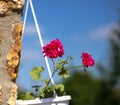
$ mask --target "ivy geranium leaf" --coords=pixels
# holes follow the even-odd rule
[[[40,98],[44,98],[45,96],[45,91],[44,93],[45,89],[46,88],[42,88],[41,90],[40,88],[39,94]]]
[[[67,64],[68,64],[67,60],[59,60],[58,63],[62,65]]]
[[[30,72],[30,74],[33,80],[39,80],[41,78],[41,74],[44,70],[44,68],[42,67],[33,67],[33,68]]]
[[[60,78],[66,78],[70,76],[69,73],[68,69],[63,69],[65,68],[61,69],[61,70],[58,74]]]
[[[61,96],[65,94],[64,87],[64,85],[62,84],[55,84],[53,85],[55,90],[57,94],[57,95]]]
[[[43,79],[42,82],[47,83],[48,81],[48,79]]]
[[[70,58],[70,60],[73,60],[74,58],[75,57],[71,55]]]
[[[64,85],[62,84],[54,84],[54,87],[57,91],[59,88],[60,92],[64,91]]]
[[[30,100],[35,99],[34,95],[30,92],[26,92],[24,96],[23,100]]]
[[[42,81],[45,85],[46,87],[47,85],[49,80],[47,79],[43,79]]]
[[[53,97],[53,88],[51,84],[50,86],[41,88],[39,92],[40,99],[41,98],[46,98]]]

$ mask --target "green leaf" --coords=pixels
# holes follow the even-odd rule
[[[46,86],[47,85],[49,80],[47,79],[43,79],[42,81],[45,85]]]
[[[64,87],[64,85],[62,84],[55,84],[53,85],[56,92],[58,96],[61,96],[65,94]]]
[[[74,58],[75,57],[71,55],[69,58],[71,59],[69,60],[73,60]]]
[[[30,74],[33,80],[39,80],[41,78],[41,74],[44,70],[44,68],[42,67],[33,67],[33,68],[30,72]]]
[[[55,85],[50,85],[46,87],[46,86],[40,89],[39,94],[40,98],[46,98],[53,97],[54,91],[56,92],[58,96],[61,96],[65,94],[64,89],[64,85],[62,84],[53,84]]]
[[[23,100],[30,100],[35,99],[35,96],[30,92],[26,92],[24,96],[23,95]]]
[[[39,93],[41,94],[39,94],[40,98],[46,98],[53,97],[53,89],[52,85],[51,85],[47,87],[43,87],[42,90],[41,88]]]
[[[43,79],[42,82],[47,83],[48,81],[48,79]]]
[[[54,87],[57,91],[59,88],[60,92],[62,92],[64,91],[64,85],[62,84],[54,84]]]
[[[43,91],[45,91],[43,87],[41,90],[40,88],[39,94],[40,98],[45,98],[45,92]]]
[[[68,64],[67,60],[66,60],[62,59],[64,60],[59,60],[58,63],[64,65],[64,64]]]
[[[70,76],[69,73],[68,69],[63,69],[65,68],[61,69],[61,70],[58,74],[60,78],[66,78]]]

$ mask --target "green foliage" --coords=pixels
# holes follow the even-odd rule
[[[64,84],[66,88],[65,89],[68,95],[69,94],[70,94],[72,98],[71,103],[70,101],[70,105],[98,105],[94,102],[96,102],[96,97],[98,96],[100,88],[101,88],[101,80],[95,79],[92,78],[91,75],[87,74],[88,73],[83,74],[78,72],[74,72],[71,77],[71,78],[68,79],[64,81]]]
[[[64,85],[62,84],[56,84],[52,85],[51,82],[51,77],[48,81],[48,79],[41,79],[42,83],[43,81],[43,85],[42,87],[38,85],[34,86],[31,87],[36,88],[34,89],[38,91],[39,88],[39,90],[40,98],[52,97],[56,91],[57,95],[58,95],[60,96],[65,94],[64,89]],[[58,76],[61,78],[65,78],[69,77],[69,71],[66,66],[68,64],[68,60],[72,60],[73,58],[74,57],[70,56],[66,59],[58,60],[59,61],[55,63],[53,59],[52,60],[54,65],[54,69],[52,74],[52,78],[56,72],[58,72]],[[44,68],[42,67],[34,67],[30,72],[30,74],[33,80],[39,80],[41,78],[41,74],[44,70]]]
[[[55,91],[59,97],[60,96],[65,95],[65,91],[64,86],[63,84],[54,84],[54,87]]]
[[[67,57],[67,59],[58,60],[58,62],[55,64],[55,70],[59,72],[58,75],[60,78],[64,78],[64,79],[68,78],[70,75],[69,75],[69,70],[66,65],[67,65],[69,60],[73,60],[74,58],[72,55]],[[59,70],[59,71],[58,71]]]
[[[99,105],[120,105],[120,96],[117,95],[117,93],[120,94],[119,90],[118,92],[116,92],[112,89],[110,88],[109,84],[106,83],[106,81],[102,81],[101,88],[100,88],[98,96],[96,98],[96,104]]]
[[[52,85],[49,85],[49,87],[44,87],[40,89],[39,94],[40,98],[46,98],[53,97],[53,89]]]
[[[65,78],[65,79],[69,77],[70,76],[69,73],[68,69],[66,69],[63,67],[60,71],[58,75],[59,75],[60,78]]]
[[[49,81],[48,79],[43,79],[42,82],[43,82],[45,86],[47,86]]]
[[[30,92],[23,92],[25,93],[22,92],[18,94],[18,99],[26,100],[30,100],[35,99],[35,96]]]
[[[54,89],[56,93],[59,97],[60,96],[65,95],[64,89],[64,85],[62,84],[53,84],[55,85],[50,85],[46,87],[46,86],[40,89],[39,94],[40,98],[44,98],[53,97],[54,93]]]
[[[120,105],[120,86],[119,82],[120,76],[120,66],[119,68],[120,64],[120,23],[118,23],[118,27],[115,29],[113,31],[109,39],[110,48],[109,51],[108,61],[109,66],[105,67],[105,66],[101,64],[97,64],[99,65],[97,66],[99,71],[101,71],[101,78],[102,84],[98,95],[96,100],[96,104],[99,105]],[[118,89],[115,88],[117,87]]]
[[[51,84],[51,78],[48,79],[44,78],[46,79],[41,79],[42,84],[43,83],[42,87],[41,85],[36,85],[31,87],[35,88],[36,91],[39,91],[39,97],[42,98],[53,97],[53,96],[55,93],[59,96],[65,95],[65,91],[64,86],[63,84]],[[60,78],[64,78],[65,79],[69,77],[70,76],[69,71],[71,68],[74,68],[72,67],[68,67],[68,62],[69,60],[73,60],[74,59],[73,56],[68,56],[67,59],[60,59],[56,62],[55,63],[53,58],[52,60],[54,67],[53,71],[52,72],[52,77],[56,74],[54,73],[58,73],[58,75]],[[44,68],[42,67],[34,67],[30,72],[30,74],[33,80],[39,80],[41,78],[41,74],[44,70]],[[78,68],[83,66],[76,66]]]
[[[42,67],[33,67],[33,68],[30,72],[30,74],[33,80],[39,80],[41,78],[41,74],[44,70],[44,68]]]
[[[70,60],[73,60],[74,58],[75,57],[71,55],[70,57],[69,55]]]
[[[110,79],[111,83],[110,81],[111,85],[116,85],[118,80],[120,77],[120,66],[119,68],[120,64],[120,30],[118,34],[117,32],[116,39],[117,40],[113,39],[110,39],[110,43],[111,47],[110,52],[111,52],[111,56],[110,60],[111,58],[110,62],[111,68]]]

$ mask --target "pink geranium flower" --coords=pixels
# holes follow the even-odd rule
[[[51,93],[53,93],[58,94],[56,95],[60,96],[65,94],[64,88],[64,85],[62,84],[54,84],[53,86],[53,82],[52,80],[56,73],[57,73],[60,78],[64,78],[65,79],[69,77],[70,75],[70,70],[74,69],[75,70],[77,68],[84,68],[82,69],[86,72],[88,67],[91,66],[93,66],[95,62],[94,61],[94,60],[91,55],[85,52],[82,52],[82,57],[81,55],[82,63],[83,64],[76,66],[69,66],[69,61],[74,59],[74,57],[72,55],[67,57],[66,59],[61,59],[61,58],[57,60],[53,59],[53,58],[62,57],[64,53],[63,45],[59,39],[54,39],[56,40],[53,40],[48,44],[44,46],[43,45],[42,52],[44,54],[44,58],[46,56],[50,58],[51,59],[52,59],[53,69],[51,73],[52,73],[49,79],[42,79],[41,78],[41,74],[44,70],[44,67],[43,66],[37,67],[35,67],[31,70],[30,75],[32,76],[33,80],[37,80],[41,79],[41,80],[41,81],[43,84],[43,86],[39,88],[40,90],[38,91],[39,93],[40,98],[44,98],[53,96],[55,95]],[[34,85],[36,86],[32,86],[36,89],[39,89],[37,88],[41,85]]]
[[[49,56],[47,57],[52,58],[63,57],[61,56],[65,53],[64,52],[63,46],[60,40],[58,39],[54,39],[56,40],[52,40],[50,43],[43,47],[42,51],[44,54],[44,56]]]
[[[83,52],[82,55],[81,59],[82,57],[82,64],[87,67],[89,66],[93,66],[95,63],[95,62],[91,55],[85,52]]]

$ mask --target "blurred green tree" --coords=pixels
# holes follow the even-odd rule
[[[80,74],[79,72],[75,72],[72,74],[72,78],[69,79],[65,81],[64,82],[66,89],[67,93],[71,95],[72,97],[72,101],[71,99],[70,105],[120,105],[120,69],[120,33],[120,20],[113,31],[112,29],[112,32],[109,38],[109,42],[110,46],[109,54],[106,56],[108,57],[108,61],[105,62],[108,63],[109,66],[104,66],[103,64],[99,63],[97,66],[98,70],[100,71],[101,77],[100,79],[93,78],[91,75],[87,74]]]
[[[101,79],[103,80],[102,85],[100,92],[99,96],[98,94],[97,103],[95,104],[100,105],[120,105],[120,81],[119,83],[120,77],[120,66],[119,68],[120,64],[120,21],[119,21],[115,28],[115,29],[112,30],[112,33],[109,38],[110,49],[109,52],[109,58],[107,62],[109,63],[109,66],[106,67],[101,64],[97,64],[99,65],[97,66],[99,70],[100,70],[102,75],[101,76],[102,78]]]
[[[70,94],[72,98],[71,103],[70,101],[70,105],[95,105],[96,97],[99,93],[101,82],[101,80],[92,78],[92,76],[90,74],[86,73],[75,72],[73,73],[72,74],[71,78],[68,79],[64,81],[65,87],[67,94]]]
[[[110,41],[111,49],[110,50],[111,54],[110,63],[111,67],[110,80],[111,85],[114,86],[117,84],[118,84],[118,79],[120,79],[120,66],[119,68],[120,64],[120,23],[119,23],[116,28],[113,32],[114,32],[112,36],[114,37],[111,37],[109,41]]]

